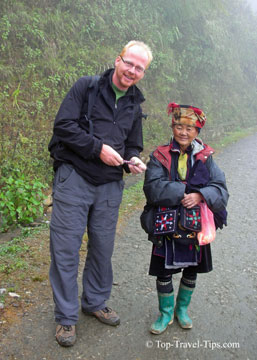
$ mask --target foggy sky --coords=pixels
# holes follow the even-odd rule
[[[257,0],[247,0],[247,1],[251,7],[254,12],[257,12]]]

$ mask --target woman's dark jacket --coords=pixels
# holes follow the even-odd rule
[[[121,155],[124,159],[129,160],[131,157],[139,155],[143,148],[142,131],[142,112],[140,104],[145,100],[140,90],[135,85],[129,88],[125,96],[121,97],[116,104],[116,99],[115,94],[112,88],[112,81],[113,69],[108,69],[100,78],[98,82],[99,89],[91,113],[91,118],[93,125],[93,134],[89,134],[89,124],[85,116],[87,113],[87,96],[91,77],[82,77],[72,87],[63,101],[56,117],[54,125],[54,135],[59,139],[58,143],[51,149],[51,155],[54,159],[54,169],[56,170],[63,162],[72,164],[75,169],[81,176],[94,185],[98,185],[122,179],[123,173],[123,166],[114,167],[104,164],[99,157],[103,144],[109,145]]]
[[[202,143],[200,139],[195,139],[188,151],[188,169],[186,182],[183,182],[179,179],[177,171],[178,158],[180,153],[179,146],[174,140],[170,145],[160,146],[150,155],[150,160],[147,166],[145,177],[144,187],[143,187],[146,198],[149,205],[171,207],[180,205],[185,193],[196,192],[200,192],[205,199],[207,204],[212,211],[221,214],[225,211],[229,195],[227,190],[225,176],[213,160],[212,155],[214,151],[207,145]],[[164,258],[158,256],[152,255],[150,270],[151,275],[163,276],[180,271],[176,269],[164,269]],[[193,272],[207,272],[212,270],[212,263],[210,245],[206,245],[202,247],[202,262],[197,266],[191,266]],[[226,223],[225,217],[222,223]]]

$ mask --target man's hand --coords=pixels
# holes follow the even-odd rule
[[[182,205],[187,208],[191,208],[197,205],[200,201],[204,199],[202,195],[199,193],[191,193],[189,194],[184,194],[184,197],[182,201],[181,202]]]
[[[146,170],[146,166],[139,158],[134,156],[129,160],[135,165],[129,164],[128,166],[132,174],[138,174],[144,172]]]
[[[100,155],[100,159],[106,164],[110,166],[118,166],[123,164],[123,160],[122,158],[117,151],[114,150],[111,146],[104,144],[103,143],[102,149]]]

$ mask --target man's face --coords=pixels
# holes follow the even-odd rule
[[[139,81],[144,77],[144,71],[148,64],[148,57],[146,51],[141,47],[136,45],[129,48],[123,56],[118,56],[115,61],[115,70],[113,76],[113,83],[121,90],[125,91],[131,86],[135,84]]]

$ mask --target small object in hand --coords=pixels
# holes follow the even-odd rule
[[[123,164],[131,165],[135,166],[137,164],[135,162],[128,160],[123,160]]]

